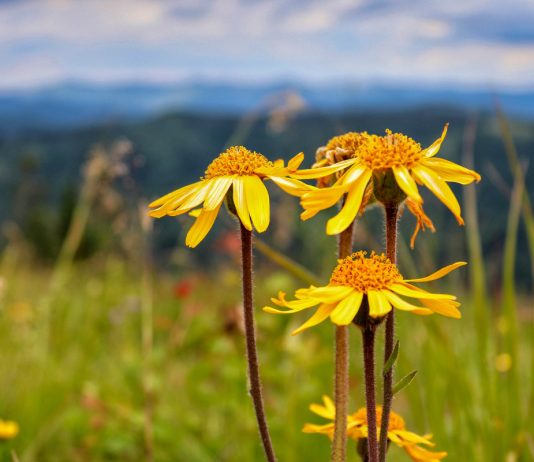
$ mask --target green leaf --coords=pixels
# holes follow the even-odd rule
[[[398,382],[394,385],[393,390],[392,389],[394,395],[396,394],[409,385],[415,377],[418,371],[416,370],[415,370],[410,373],[404,377]]]
[[[384,376],[392,369],[398,358],[400,341],[398,339],[395,344],[394,348],[392,352],[388,358],[384,366],[383,371],[383,376]]]

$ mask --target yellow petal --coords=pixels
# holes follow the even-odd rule
[[[326,320],[332,311],[335,305],[331,304],[322,304],[317,310],[312,317],[308,319],[305,323],[291,333],[291,335],[295,335]]]
[[[334,404],[329,397],[323,396],[323,400],[327,399],[328,403],[325,402],[325,405],[313,404],[309,405],[309,409],[316,414],[327,419],[333,420],[335,417],[335,408]]]
[[[395,308],[406,311],[414,312],[415,314],[428,315],[432,314],[432,310],[424,307],[413,305],[392,292],[386,290],[382,290],[382,293],[386,296],[388,300]]]
[[[404,282],[428,282],[433,281],[439,279],[443,277],[454,270],[460,267],[467,265],[467,262],[457,262],[450,265],[444,267],[440,269],[428,276],[422,278],[410,279],[405,279]]]
[[[306,423],[303,428],[301,432],[308,433],[315,433],[326,434],[328,435],[333,434],[335,425],[332,423],[321,425]]]
[[[197,182],[165,196],[166,200],[157,208],[149,212],[149,216],[156,218],[160,218],[173,212],[179,207],[198,190],[204,187],[203,182]],[[178,213],[174,213],[174,215],[179,215],[187,212],[188,208]],[[160,203],[160,200],[152,202],[152,204]]]
[[[243,176],[242,178],[244,182],[247,206],[255,228],[260,233],[266,230],[270,221],[270,205],[268,192],[262,180],[256,176]]]
[[[309,169],[305,169],[294,172],[290,176],[297,179],[315,179],[323,177],[328,176],[341,170],[348,167],[358,161],[357,159],[349,159],[329,166]]]
[[[415,445],[405,445],[404,449],[412,459],[415,462],[436,462],[446,457],[448,452],[433,452],[419,446]]]
[[[322,210],[320,209],[310,209],[302,212],[300,215],[301,220],[305,221],[313,217]]]
[[[315,187],[302,182],[291,178],[274,176],[268,177],[281,188],[285,192],[291,195],[295,196],[300,197],[309,192],[317,189]]]
[[[374,318],[384,316],[391,311],[392,307],[386,296],[380,291],[374,290],[369,290],[367,293],[369,305],[369,315]]]
[[[297,170],[299,166],[300,166],[304,159],[304,153],[300,152],[291,159],[289,161],[287,166],[289,171],[293,171]]]
[[[441,145],[444,140],[447,133],[449,123],[445,124],[445,125],[441,135],[432,145],[422,151],[421,154],[425,157],[429,158],[434,156],[439,152]]]
[[[479,182],[481,178],[479,174],[462,166],[441,158],[429,158],[421,160],[421,164],[431,169],[437,173],[443,181],[454,182],[465,185],[472,183],[474,181]]]
[[[231,185],[233,181],[233,177],[229,176],[221,176],[213,179],[204,202],[203,208],[207,210],[212,210],[219,206],[221,202],[225,199],[226,194]]]
[[[400,166],[393,168],[393,172],[397,183],[407,196],[416,202],[421,204],[423,201],[419,193],[417,185],[415,181],[412,177],[409,171],[406,167]]]
[[[428,168],[419,165],[412,170],[413,174],[422,181],[424,185],[428,187],[451,211],[455,216],[459,224],[464,224],[463,220],[461,217],[461,211],[460,206],[454,194],[446,182],[441,179],[436,173]]]
[[[237,177],[233,179],[233,199],[239,219],[243,225],[247,230],[252,231],[252,224],[251,222],[245,194],[245,188],[244,181],[243,177]]]
[[[369,168],[359,163],[357,163],[347,170],[347,172],[343,174],[343,176],[339,179],[337,183],[344,185],[349,185],[353,183],[358,180],[363,173]]]
[[[159,207],[164,204],[170,201],[188,194],[191,190],[197,187],[203,181],[201,181],[183,187],[169,193],[155,200],[149,204],[149,208],[154,208]]]
[[[404,430],[396,430],[395,433],[399,436],[406,442],[417,444],[433,445],[433,443],[426,438],[422,436],[416,434],[416,433]]]
[[[299,292],[301,293],[305,293],[307,297],[309,297],[319,301],[323,303],[336,303],[348,296],[355,290],[351,287],[341,286],[325,286],[323,287],[319,287],[308,289],[307,288],[306,292],[297,291],[297,296]]]
[[[366,187],[372,174],[371,170],[366,170],[352,185],[345,202],[341,211],[327,222],[327,235],[333,235],[338,234],[345,230],[350,225],[357,215],[360,208]]]
[[[208,180],[199,182],[198,187],[192,191],[192,192],[187,198],[174,212],[175,214],[179,214],[187,212],[191,209],[196,207],[206,200],[209,191],[211,187],[212,183],[215,179]]]
[[[199,217],[201,212],[202,212],[202,208],[200,208],[192,210],[187,214],[192,217],[197,218]]]
[[[217,208],[208,211],[203,209],[198,218],[197,218],[187,234],[186,239],[186,245],[193,248],[197,246],[204,238],[212,227],[221,205],[220,203]]]
[[[301,203],[302,207],[306,210],[311,209],[318,209],[323,210],[336,204],[347,189],[344,185],[340,187],[333,187],[317,189],[307,193],[302,196]]]
[[[422,303],[429,308],[434,312],[438,314],[456,319],[461,319],[462,316],[460,311],[458,310],[457,306],[461,306],[459,304],[451,302],[447,300],[439,300],[421,299]]]
[[[358,311],[361,305],[363,297],[363,293],[359,292],[354,292],[339,302],[335,308],[330,315],[331,321],[337,325],[348,325],[352,322]]]
[[[454,300],[457,298],[453,295],[445,294],[436,294],[425,291],[421,289],[415,290],[402,283],[396,283],[389,286],[390,290],[402,295],[413,298],[425,299],[444,300]]]

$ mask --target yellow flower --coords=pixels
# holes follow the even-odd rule
[[[343,207],[339,213],[328,221],[326,234],[338,234],[347,228],[356,216],[360,208],[367,186],[372,183],[375,197],[382,200],[379,196],[383,187],[380,182],[388,181],[388,175],[392,175],[392,180],[404,194],[422,209],[423,200],[418,189],[418,184],[426,186],[450,209],[459,223],[463,224],[460,206],[447,182],[466,184],[480,180],[479,174],[447,160],[435,157],[439,150],[447,132],[447,124],[440,138],[427,148],[422,149],[420,144],[405,135],[387,130],[385,136],[359,134],[358,143],[352,158],[337,163],[316,168],[301,170],[290,175],[294,178],[305,179],[325,177],[342,170],[347,169],[331,187],[305,192],[300,200],[304,209],[301,219],[308,219],[319,212],[336,204],[346,192],[347,196]]]
[[[186,246],[196,247],[204,238],[212,227],[219,210],[227,195],[233,202],[233,206],[242,224],[250,231],[254,228],[259,232],[266,231],[270,221],[270,207],[268,191],[263,183],[263,179],[270,179],[282,189],[292,195],[300,196],[305,192],[317,189],[287,176],[294,173],[305,157],[301,153],[292,158],[286,168],[282,159],[272,163],[263,155],[249,150],[242,146],[236,146],[228,149],[213,160],[206,170],[203,178],[197,182],[174,191],[149,204],[149,215],[156,218],[166,216],[178,216],[189,212],[197,219],[186,236]],[[201,204],[202,208],[196,210]]]
[[[19,427],[17,423],[13,421],[5,421],[0,419],[0,441],[15,438],[19,432]]]
[[[406,429],[405,421],[402,417],[394,412],[390,412],[390,417],[388,431],[388,439],[395,444],[405,450],[414,462],[436,462],[446,457],[447,452],[433,452],[419,445],[431,446],[432,447],[436,445],[431,441],[432,435],[425,435],[421,436]],[[310,405],[310,410],[316,414],[333,422],[323,425],[309,424],[305,424],[302,432],[309,433],[315,433],[326,434],[331,440],[334,432],[335,406],[331,399],[327,396],[323,396],[323,405],[317,404]],[[347,437],[357,440],[367,438],[368,434],[367,412],[366,408],[360,408],[357,412],[348,416],[347,421]],[[377,420],[377,431],[380,432],[380,425],[382,414],[382,410],[381,406],[377,406],[376,412]]]
[[[426,282],[438,279],[467,263],[459,262],[447,266],[426,277],[415,279],[404,279],[395,265],[390,262],[384,254],[378,255],[373,252],[367,257],[366,252],[360,251],[339,261],[333,272],[328,285],[321,287],[310,286],[296,291],[294,301],[286,301],[284,292],[279,292],[278,297],[270,300],[276,305],[285,309],[277,309],[267,306],[262,309],[268,313],[283,314],[292,314],[319,305],[313,316],[291,334],[294,335],[325,320],[329,317],[335,325],[348,325],[353,321],[363,303],[367,301],[370,318],[383,318],[393,307],[421,315],[436,313],[458,319],[462,316],[458,308],[460,304],[454,295],[430,293],[411,284],[413,282]],[[419,299],[424,306],[414,305],[402,297]]]

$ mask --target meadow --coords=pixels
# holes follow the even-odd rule
[[[0,460],[25,462],[78,461],[255,461],[263,458],[247,390],[240,309],[241,285],[236,251],[235,224],[229,217],[223,219],[217,235],[206,242],[200,256],[183,247],[183,220],[171,223],[172,245],[162,244],[157,224],[146,219],[144,202],[121,201],[121,220],[114,220],[107,248],[79,255],[89,228],[100,219],[96,207],[115,197],[111,186],[116,178],[98,174],[121,161],[106,152],[94,155],[88,164],[56,253],[46,259],[7,217],[0,271],[0,417],[17,421],[21,429],[17,438],[0,444]],[[421,233],[415,252],[407,244],[411,230],[409,219],[403,220],[400,247],[401,270],[408,276],[421,275],[460,254],[470,265],[432,287],[455,292],[462,302],[462,320],[397,315],[398,336],[401,342],[397,371],[399,377],[417,368],[418,376],[394,401],[393,409],[403,415],[410,430],[433,434],[437,449],[448,451],[450,461],[534,461],[534,316],[530,272],[534,261],[534,224],[529,196],[531,174],[519,160],[530,153],[517,152],[507,121],[502,115],[496,121],[503,143],[498,150],[508,171],[505,184],[506,213],[500,217],[505,231],[497,253],[488,253],[488,213],[479,221],[479,209],[491,210],[492,204],[471,185],[462,192],[466,227],[440,237],[440,219],[437,234]],[[298,202],[281,199],[272,206],[276,231],[256,245],[256,299],[259,345],[268,417],[281,462],[327,460],[330,451],[327,437],[300,432],[305,422],[321,422],[307,407],[332,392],[333,330],[326,324],[293,338],[289,333],[304,320],[271,316],[259,311],[280,288],[289,293],[313,280],[324,282],[335,260],[336,240],[323,236],[324,216],[306,230],[296,220],[288,222],[283,216],[298,215]],[[351,411],[362,406],[361,338],[354,328],[351,338]],[[373,249],[381,245],[380,211],[375,210],[356,228],[355,248]],[[457,143],[464,164],[486,160],[474,152],[469,126],[462,143]],[[232,138],[249,142],[247,127],[239,124]],[[391,460],[409,460],[403,452],[392,446]],[[358,460],[354,443],[350,443],[349,460]],[[291,258],[305,265],[296,267]],[[94,159],[105,162],[100,168]]]

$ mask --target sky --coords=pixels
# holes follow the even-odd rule
[[[343,81],[438,85],[517,90],[534,89],[534,0],[272,0],[0,0],[0,88],[38,87],[65,81],[79,80],[100,83],[135,82],[171,82],[187,79],[250,82],[294,79],[309,82]]]

